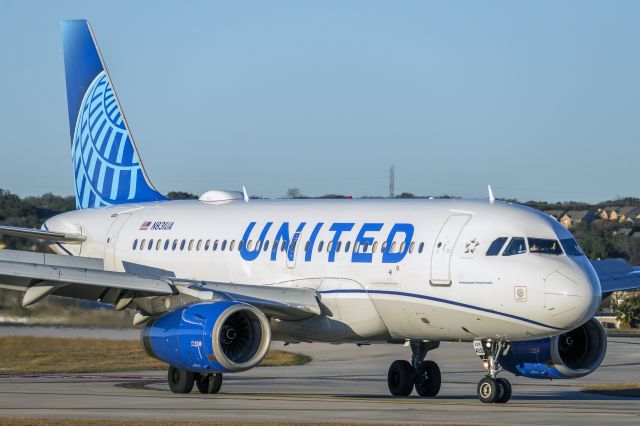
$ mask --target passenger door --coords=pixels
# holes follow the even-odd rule
[[[104,270],[121,271],[123,270],[116,268],[116,245],[119,233],[124,225],[132,215],[124,213],[117,216],[112,223],[109,229],[105,246],[104,261]]]
[[[452,284],[450,266],[452,253],[461,232],[471,216],[467,214],[454,214],[449,217],[441,229],[436,240],[432,251],[431,264],[431,275],[430,284],[436,286],[448,286]]]

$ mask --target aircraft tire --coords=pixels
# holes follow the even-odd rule
[[[502,385],[500,384],[494,379],[488,376],[486,376],[478,382],[477,391],[478,397],[481,402],[486,403],[491,403],[495,402],[498,397],[503,395],[499,395]]]
[[[418,394],[423,397],[434,397],[439,393],[441,385],[441,373],[438,365],[433,361],[423,361],[420,365],[419,372],[416,376],[415,389]]]
[[[172,366],[170,366],[168,370],[168,381],[170,389],[173,393],[190,393],[193,388],[194,384],[195,374]]]
[[[394,396],[406,396],[410,395],[413,389],[415,381],[415,372],[411,364],[405,360],[396,360],[391,365],[388,372],[388,386],[390,393]]]
[[[507,379],[501,378],[495,379],[502,388],[502,393],[496,398],[495,403],[505,403],[509,401],[512,395],[512,387],[510,383]]]
[[[222,383],[223,377],[221,373],[214,373],[210,374],[200,374],[196,375],[195,380],[196,386],[200,393],[205,394],[216,394],[220,391]]]

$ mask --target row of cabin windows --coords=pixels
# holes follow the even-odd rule
[[[132,250],[171,250],[206,251],[211,247],[213,251],[224,250],[234,251],[236,247],[236,240],[231,240],[230,244],[227,240],[215,240],[212,245],[210,240],[188,240],[152,239],[139,241],[135,239],[132,245]],[[360,245],[358,241],[352,244],[350,240],[346,242],[338,241],[336,244],[336,252],[340,252],[343,248],[345,253],[351,251],[365,253],[369,251],[372,253],[377,253],[379,243],[375,240],[372,244],[366,243]],[[403,242],[398,245],[394,240],[388,248],[386,241],[381,244],[381,252],[383,253],[389,248],[390,252],[395,252],[398,247],[400,253],[404,252],[406,243]],[[273,252],[277,251],[280,245],[280,251],[284,252],[288,246],[288,241],[284,240],[280,241],[276,240],[270,250]],[[255,244],[255,250],[259,250],[268,251],[270,242],[269,240],[262,241],[258,240]],[[408,252],[413,254],[416,244],[415,240],[409,244]],[[319,241],[317,248],[317,252],[322,252],[325,246],[324,241]],[[254,250],[253,240],[249,240],[246,244],[246,248],[250,251]],[[417,253],[422,253],[424,249],[424,242],[420,242],[417,249]],[[326,245],[326,251],[331,253],[333,241],[329,241]],[[311,242],[307,241],[305,247],[305,252],[312,250]],[[245,241],[241,240],[236,249],[240,250]],[[293,242],[294,246],[291,248],[295,250],[295,242]]]

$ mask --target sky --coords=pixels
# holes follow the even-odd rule
[[[389,166],[395,164],[395,191],[426,195],[448,194],[473,198],[486,198],[486,184],[491,184],[497,197],[524,200],[579,200],[592,202],[624,196],[640,196],[638,161],[640,157],[640,1],[332,1],[27,1],[0,0],[0,187],[23,196],[49,192],[71,196],[73,187],[64,73],[59,20],[85,18],[90,21],[151,182],[162,192],[181,190],[199,194],[211,189],[240,189],[244,184],[251,195],[282,198],[292,186],[311,196],[333,193],[357,196],[389,194]]]

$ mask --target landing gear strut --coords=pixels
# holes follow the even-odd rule
[[[398,360],[393,362],[390,367],[388,373],[388,385],[390,393],[394,396],[409,396],[414,388],[419,395],[423,397],[434,397],[438,394],[441,384],[441,374],[438,365],[432,361],[423,360],[428,352],[439,347],[439,342],[426,342],[418,340],[411,340],[410,344],[412,351],[412,356],[411,363],[405,360]]]
[[[174,393],[189,393],[192,391],[194,384],[195,384],[199,392],[205,394],[214,394],[219,392],[222,384],[222,374],[218,373],[202,374],[189,372],[172,366],[170,366],[168,370],[168,379],[170,390]]]
[[[508,351],[509,345],[502,339],[497,340],[489,339],[476,339],[473,343],[476,353],[481,359],[487,371],[487,375],[479,381],[477,388],[478,397],[482,403],[504,403],[508,402],[512,394],[512,388],[510,383],[507,379],[495,377],[502,369],[498,361],[499,357]]]

